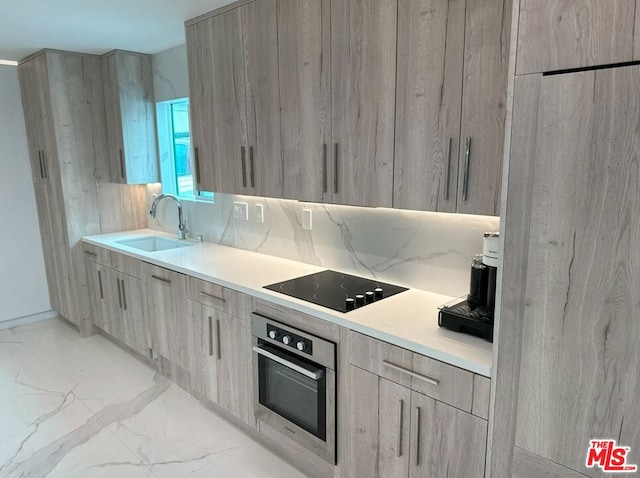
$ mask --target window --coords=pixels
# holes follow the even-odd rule
[[[213,200],[213,193],[195,190],[191,159],[191,149],[189,123],[189,100],[187,98],[157,103],[158,134],[162,187],[163,193],[171,193],[183,198]]]

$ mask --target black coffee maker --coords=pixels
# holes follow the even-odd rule
[[[497,270],[499,262],[499,233],[484,233],[483,253],[473,256],[471,271],[469,292],[466,299],[445,305],[440,309],[438,322],[439,326],[460,332],[482,337],[493,343],[493,323],[494,319]]]

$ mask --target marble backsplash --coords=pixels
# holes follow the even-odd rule
[[[206,241],[294,260],[456,297],[465,294],[468,290],[471,255],[482,252],[482,236],[484,232],[500,230],[498,217],[407,211],[378,208],[364,208],[311,203],[265,198],[216,194],[214,203],[183,201],[184,213],[190,238],[201,233]],[[163,201],[158,209],[157,219],[149,219],[149,227],[171,233],[177,232],[177,209],[172,201]],[[249,221],[237,220],[233,217],[233,201],[247,202],[249,206]],[[312,231],[303,230],[301,223],[302,209],[312,210]],[[160,185],[149,185],[147,199],[150,205],[154,194],[160,193]],[[257,222],[255,212],[257,203],[264,206],[264,223]]]

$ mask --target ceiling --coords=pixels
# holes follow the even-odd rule
[[[19,60],[42,48],[48,48],[100,54],[116,48],[147,53],[156,53],[184,43],[184,21],[233,2],[232,0],[40,0],[0,0],[0,60]]]

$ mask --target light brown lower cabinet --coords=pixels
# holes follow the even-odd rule
[[[151,347],[161,362],[161,369],[165,372],[163,364],[167,361],[172,365],[188,373],[191,367],[189,348],[189,332],[185,318],[187,314],[186,275],[143,262],[144,302]],[[172,375],[178,373],[174,371]],[[188,387],[187,383],[183,384]]]
[[[87,259],[85,260],[93,324],[142,355],[147,355],[149,346],[148,335],[143,304],[142,284],[141,280]]]
[[[463,478],[484,477],[487,428],[487,421],[350,364],[349,369],[349,410],[348,471],[347,476],[375,478],[398,477],[425,478],[446,476]]]
[[[250,298],[246,295],[188,276],[190,348],[191,352],[191,382],[193,391],[198,395],[217,404],[228,412],[246,423],[253,423],[250,338],[250,328],[247,318],[247,310],[250,305]]]

